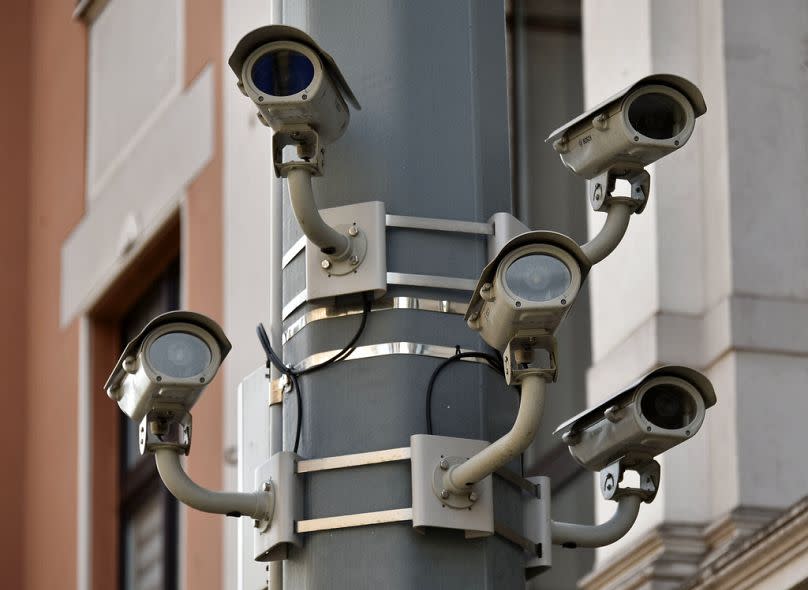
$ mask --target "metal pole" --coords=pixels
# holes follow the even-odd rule
[[[384,200],[388,214],[484,222],[495,212],[511,210],[504,4],[485,0],[370,2],[358,0],[297,0],[284,3],[283,22],[307,31],[335,58],[363,107],[352,115],[346,134],[326,148],[324,176],[313,179],[318,205],[323,208],[374,200]],[[525,588],[523,549],[499,536],[468,540],[456,531],[433,529],[421,535],[409,521],[306,533],[302,549],[292,549],[283,569],[286,588],[329,589],[368,588],[408,589],[415,588]],[[340,362],[300,379],[303,408],[299,454],[306,459],[407,447],[412,434],[426,432],[424,401],[427,381],[442,358],[421,354],[390,354],[391,346],[379,346],[377,354]],[[456,363],[442,373],[434,392],[433,422],[436,434],[493,441],[509,431],[517,415],[518,399],[500,376],[478,363]],[[406,461],[305,474],[305,518],[322,518],[411,507],[410,470]],[[387,228],[387,272],[476,280],[487,260],[486,235]],[[371,312],[359,346],[405,342],[483,350],[484,344],[446,304]],[[317,353],[342,349],[357,328],[360,316],[338,314],[344,305],[358,306],[360,299],[309,302],[291,312],[283,321],[287,327],[315,308],[335,305],[336,316],[309,323],[284,344],[284,359],[295,364]],[[388,294],[438,302],[467,303],[471,292],[403,284],[388,287]],[[517,523],[522,515],[518,489],[495,480],[498,517]],[[302,255],[284,267],[283,303],[287,306],[306,289]],[[288,202],[284,200],[284,248],[288,251],[301,235]],[[297,413],[294,396],[287,396],[283,406],[285,438],[295,437]],[[518,459],[508,466],[519,470]]]

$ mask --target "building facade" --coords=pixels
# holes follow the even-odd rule
[[[0,98],[0,163],[5,186],[0,230],[3,374],[16,376],[14,386],[0,387],[0,399],[13,415],[0,434],[7,481],[0,491],[5,522],[0,534],[0,579],[4,588],[189,589],[237,588],[237,522],[184,509],[163,492],[152,465],[132,452],[132,432],[101,388],[126,339],[156,313],[179,307],[203,312],[220,322],[235,346],[222,371],[194,409],[195,444],[186,466],[192,478],[211,488],[236,488],[236,392],[239,381],[264,362],[253,327],[268,316],[268,193],[278,188],[269,159],[269,135],[238,91],[225,60],[243,33],[278,18],[305,23],[307,0],[83,0],[75,5],[48,0],[9,4],[0,28],[6,46],[0,68],[8,85]],[[808,485],[800,415],[808,406],[808,208],[803,197],[808,178],[808,5],[802,0],[763,3],[752,0],[583,0],[512,0],[501,13],[508,58],[513,210],[532,227],[562,231],[583,242],[603,221],[587,207],[585,185],[564,169],[544,139],[555,127],[640,77],[656,72],[679,73],[701,86],[708,106],[688,146],[652,167],[651,201],[616,252],[594,270],[560,341],[565,365],[536,446],[525,457],[526,472],[553,475],[556,518],[603,521],[613,509],[599,497],[593,476],[575,468],[563,447],[548,436],[554,425],[661,363],[687,364],[711,377],[719,399],[697,438],[662,457],[662,489],[625,540],[595,552],[556,549],[554,569],[530,582],[531,589],[589,589],[804,588],[808,577],[804,498]],[[345,45],[359,43],[367,30],[345,31]],[[400,13],[390,9],[389,22],[378,23],[395,34]],[[452,8],[462,13],[469,2],[457,0]],[[344,47],[327,47],[339,59]]]

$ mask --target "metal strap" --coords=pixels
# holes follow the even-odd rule
[[[282,264],[281,268],[285,268],[293,259],[305,249],[306,243],[306,236],[304,235],[299,238],[284,254],[282,258]]]
[[[452,301],[410,297],[389,297],[374,301],[371,307],[371,312],[394,310],[416,310],[461,315],[465,315],[469,303]],[[309,324],[317,321],[362,314],[364,308],[360,305],[335,308],[323,306],[312,309],[293,322],[283,333],[282,340],[284,344]]]
[[[453,277],[430,275],[388,272],[386,281],[390,285],[397,285],[423,287],[452,290],[467,291],[472,292],[476,288],[477,280],[471,279]]]
[[[437,345],[407,342],[388,342],[358,347],[340,362],[383,356],[396,355],[419,355],[440,358],[449,358],[457,354],[459,348]],[[337,354],[340,350],[332,350],[314,354],[300,361],[294,365],[294,370],[301,371],[327,360]],[[467,362],[486,363],[485,359],[473,358],[464,358],[460,361]],[[473,352],[468,349],[459,349],[459,352]]]
[[[330,530],[353,527],[382,524],[412,520],[412,508],[404,508],[372,512],[303,520],[296,522],[296,528],[298,533],[306,533],[325,530]]]
[[[459,233],[465,233],[481,235],[493,235],[494,231],[493,224],[489,223],[432,218],[416,217],[386,214],[386,226],[393,227]]]
[[[411,450],[409,446],[399,448],[353,454],[322,458],[297,461],[297,473],[305,473],[314,472],[390,462],[395,462],[409,460],[411,457]]]
[[[284,320],[306,302],[308,297],[307,290],[303,290],[289,300],[282,310],[282,319]]]
[[[407,229],[414,229],[455,233],[463,233],[488,236],[494,234],[494,228],[492,223],[408,216],[386,214],[385,219],[386,226]],[[298,255],[305,249],[307,241],[305,234],[299,238],[284,254],[282,258],[282,268],[285,268]]]

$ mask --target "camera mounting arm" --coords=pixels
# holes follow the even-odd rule
[[[275,494],[271,485],[265,485],[264,490],[250,493],[218,492],[206,489],[193,482],[184,470],[179,457],[189,453],[191,440],[191,417],[189,413],[170,409],[158,409],[148,413],[144,418],[140,428],[140,445],[141,453],[150,452],[154,454],[159,475],[169,491],[181,502],[200,511],[235,516],[247,516],[260,521],[271,521],[274,512]]]
[[[249,493],[217,492],[206,489],[193,482],[184,470],[180,462],[180,454],[174,450],[165,448],[159,448],[154,451],[157,468],[162,480],[170,492],[181,502],[191,507],[204,512],[223,514],[230,516],[247,516],[259,521],[268,521],[272,519],[274,508],[274,492],[271,487],[267,486],[268,490]]]
[[[295,216],[304,234],[314,244],[325,254],[335,260],[344,260],[351,255],[352,243],[348,235],[342,234],[324,221],[315,202],[311,181],[312,171],[302,166],[289,169],[287,173],[291,205]]]
[[[622,538],[633,526],[638,516],[640,504],[653,502],[659,487],[661,467],[657,461],[651,460],[633,468],[639,473],[640,488],[619,487],[625,468],[622,457],[600,471],[600,489],[604,499],[616,501],[618,506],[611,519],[599,525],[583,525],[551,521],[551,534],[553,544],[571,548],[581,547],[592,548],[608,545]]]
[[[615,202],[609,207],[606,220],[600,231],[592,240],[581,246],[581,249],[593,265],[604,259],[615,249],[626,233],[630,218],[636,208],[633,204],[621,202]]]
[[[468,494],[470,486],[486,477],[520,455],[531,443],[535,437],[543,413],[545,396],[546,380],[541,373],[526,374],[522,379],[520,402],[518,413],[512,429],[502,437],[466,461],[452,466],[446,470],[443,480],[445,490],[454,494]]]
[[[624,536],[634,524],[637,518],[642,498],[634,494],[627,494],[617,500],[617,509],[611,519],[599,525],[583,525],[563,522],[551,521],[551,533],[552,543],[569,548],[593,548],[605,546],[615,542]]]

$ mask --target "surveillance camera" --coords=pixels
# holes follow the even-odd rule
[[[302,135],[309,128],[316,132],[321,142],[330,143],[341,136],[349,121],[348,103],[358,110],[360,106],[333,58],[319,47],[310,36],[295,28],[281,25],[270,25],[253,30],[240,40],[228,61],[238,80],[238,88],[255,103],[259,111],[259,119],[276,131]]]
[[[187,411],[194,405],[202,391],[213,378],[232,346],[221,328],[211,319],[201,314],[185,311],[174,311],[157,316],[127,345],[104,387],[109,397],[117,402],[122,411],[134,421],[140,422],[149,411],[166,407],[181,408]]]
[[[640,213],[648,192],[648,177],[643,168],[683,146],[691,136],[697,118],[707,112],[702,92],[692,83],[679,75],[659,74],[645,77],[554,131],[548,138],[566,166],[582,177],[589,179],[605,175],[599,197],[594,195],[593,204],[597,211],[614,188],[615,178],[625,178],[632,182],[634,191],[643,192],[642,199],[636,203]]]
[[[560,425],[554,433],[567,444],[574,459],[587,470],[598,471],[620,459],[624,467],[632,468],[646,464],[659,454],[693,437],[702,425],[707,409],[717,402],[712,384],[704,375],[690,368],[679,366],[663,366],[651,372],[595,408],[587,410]]]
[[[510,347],[515,353],[507,354],[506,371],[511,363],[530,364],[532,351],[546,346],[570,309],[590,268],[590,263],[577,244],[570,238],[558,233],[546,231],[534,231],[521,234],[509,241],[483,271],[471,299],[465,318],[469,327],[478,332],[489,345],[503,353]],[[549,351],[554,355],[552,343]]]

